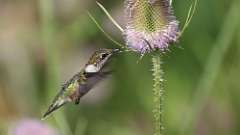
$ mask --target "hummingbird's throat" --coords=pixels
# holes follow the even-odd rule
[[[88,73],[95,73],[99,72],[100,69],[98,69],[100,68],[92,64],[88,65],[85,67],[85,72]]]

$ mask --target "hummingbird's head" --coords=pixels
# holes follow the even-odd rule
[[[120,52],[120,50],[118,49],[100,49],[96,51],[95,50],[94,54],[93,54],[88,62],[85,67],[85,72],[88,73],[96,73],[100,71],[105,65],[111,57],[112,56],[115,54]]]

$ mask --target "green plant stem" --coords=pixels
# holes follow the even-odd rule
[[[163,135],[163,104],[164,94],[163,83],[164,81],[163,76],[163,72],[161,68],[161,63],[160,56],[158,55],[154,55],[152,58],[152,62],[153,66],[152,70],[153,74],[153,98],[154,106],[153,110],[154,122],[154,135]]]
[[[58,85],[57,86],[58,78],[58,64],[57,55],[58,49],[57,51],[57,46],[55,46],[54,35],[54,30],[53,19],[52,2],[54,1],[48,0],[39,0],[41,20],[41,32],[46,59],[47,67],[47,78],[46,76],[47,82],[46,87],[48,96],[53,95]],[[50,97],[46,97],[50,99],[52,98]]]
[[[110,14],[105,8],[103,5],[98,2],[96,2],[97,4],[103,11],[114,25],[122,32],[124,32],[123,28],[117,23],[117,20],[116,22],[114,18],[113,20],[113,18]]]
[[[47,92],[47,98],[48,102],[52,100],[53,96],[55,96],[56,92],[58,91],[59,85],[59,74],[58,76],[59,71],[58,66],[59,68],[59,62],[58,57],[59,51],[55,41],[56,37],[53,35],[57,35],[55,34],[54,25],[53,4],[53,0],[39,0],[39,7],[41,18],[41,33],[45,52],[46,56],[47,69],[47,73],[46,78],[47,82],[46,86]],[[70,128],[66,120],[65,115],[60,112],[57,115],[57,113],[53,115],[55,119],[55,121],[58,126],[61,133],[61,134],[72,135]]]
[[[238,13],[239,12],[240,4],[239,0],[235,0],[232,4],[232,5],[226,17],[221,31],[219,35],[212,51],[210,54],[209,58],[206,63],[202,77],[201,77],[194,96],[193,99],[192,111],[188,113],[187,112],[187,116],[188,117],[183,120],[182,131],[182,135],[191,134],[193,134],[193,126],[196,121],[198,115],[201,110],[206,103],[207,99],[209,99],[211,93],[214,88],[214,83],[220,70],[221,65],[225,55],[227,51],[231,44],[231,42],[234,36],[238,29],[237,29],[240,23],[240,17]],[[190,132],[192,133],[187,133]]]
[[[186,29],[189,25],[194,15],[198,4],[198,0],[195,0],[194,3],[192,3],[189,9],[185,23],[179,35],[179,37],[181,37],[185,31]]]
[[[87,13],[90,18],[95,24],[100,31],[111,41],[123,49],[124,49],[128,50],[126,46],[120,43],[114,39],[106,32],[105,31],[100,25],[98,22],[93,16],[90,12],[87,12]]]

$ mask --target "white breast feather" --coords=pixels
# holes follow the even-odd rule
[[[91,65],[87,65],[85,68],[85,72],[90,73],[95,73],[99,71],[99,68],[92,64]]]

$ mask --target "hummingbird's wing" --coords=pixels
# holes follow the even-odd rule
[[[86,83],[82,84],[79,85],[78,92],[79,95],[78,96],[76,100],[75,98],[75,104],[79,104],[80,100],[80,98],[86,94],[99,82],[104,79],[111,74],[111,71],[106,71],[108,72],[102,72],[91,74],[87,74],[86,77],[87,75]]]

